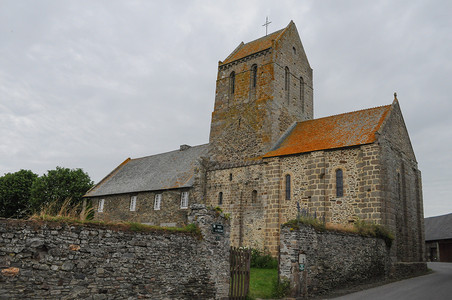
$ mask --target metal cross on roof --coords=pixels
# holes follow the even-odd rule
[[[270,22],[268,21],[268,17],[267,15],[265,24],[261,25],[264,26],[266,27],[266,37],[268,33],[268,25],[273,22]]]

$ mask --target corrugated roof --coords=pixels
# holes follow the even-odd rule
[[[433,217],[426,218],[424,219],[425,235],[425,240],[428,241],[448,239],[452,239],[452,213],[450,214]]]
[[[267,49],[272,47],[273,43],[272,42],[273,40],[277,40],[282,33],[288,27],[282,29],[263,37],[245,44],[239,45],[240,46],[220,64],[226,64],[231,62],[245,57],[250,55]]]
[[[145,157],[127,160],[85,195],[87,197],[100,196],[136,192],[189,187],[193,185],[194,177],[193,179],[194,171],[200,158],[207,155],[208,148],[208,144],[192,147],[182,151],[178,150],[169,152]]]
[[[263,157],[268,157],[281,156],[314,151],[339,148],[367,144],[371,143],[375,141],[375,132],[379,129],[390,109],[391,105],[367,109],[323,118],[299,122],[293,128],[291,132],[269,152]]]

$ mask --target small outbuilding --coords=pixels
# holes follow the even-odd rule
[[[452,262],[452,212],[450,214],[426,218],[424,219],[425,231],[426,257],[427,261]]]

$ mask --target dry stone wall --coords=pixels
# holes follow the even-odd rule
[[[0,299],[195,299],[226,299],[228,294],[229,280],[229,226],[226,219],[198,204],[190,216],[190,220],[199,225],[203,235],[202,239],[187,233],[158,231],[154,232],[136,232],[126,231],[111,226],[79,225],[72,225],[61,223],[12,220],[0,219]],[[211,228],[212,223],[224,224],[224,234],[213,234]]]
[[[399,262],[391,254],[394,244],[388,246],[383,239],[371,237],[364,237],[356,234],[327,231],[316,231],[311,225],[294,224],[282,226],[280,240],[280,258],[279,262],[280,278],[289,280],[291,284],[291,293],[293,297],[319,295],[335,289],[358,285],[373,281],[377,281],[389,278],[398,279],[416,276],[427,273],[427,266],[425,262],[411,262],[407,263]]]
[[[390,270],[390,261],[389,250],[383,240],[375,238],[365,237],[350,234],[331,232],[316,232],[312,227],[300,224],[299,228],[284,226],[281,233],[280,272],[280,277],[290,280],[293,296],[320,294],[339,287],[350,286],[371,280],[384,278]],[[305,255],[305,260],[300,267],[299,254]]]

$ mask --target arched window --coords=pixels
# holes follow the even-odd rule
[[[251,86],[252,88],[256,88],[257,82],[257,66],[255,63],[251,68]]]
[[[231,72],[229,79],[230,94],[233,95],[234,95],[235,91],[235,72],[233,72],[235,71]]]
[[[285,86],[286,98],[289,104],[289,96],[290,80],[290,75],[289,68],[287,67],[285,67]]]
[[[285,198],[286,200],[290,200],[291,198],[291,177],[288,173],[285,177]]]
[[[252,203],[257,203],[257,192],[258,191],[254,190],[252,192]]]
[[[342,169],[337,169],[336,172],[336,196],[338,197],[342,197],[343,195],[343,173]]]
[[[304,81],[302,77],[300,77],[300,100],[302,109],[302,113],[304,113],[305,106],[304,99]]]
[[[220,192],[218,198],[218,204],[221,205],[223,204],[223,194],[224,193]]]

